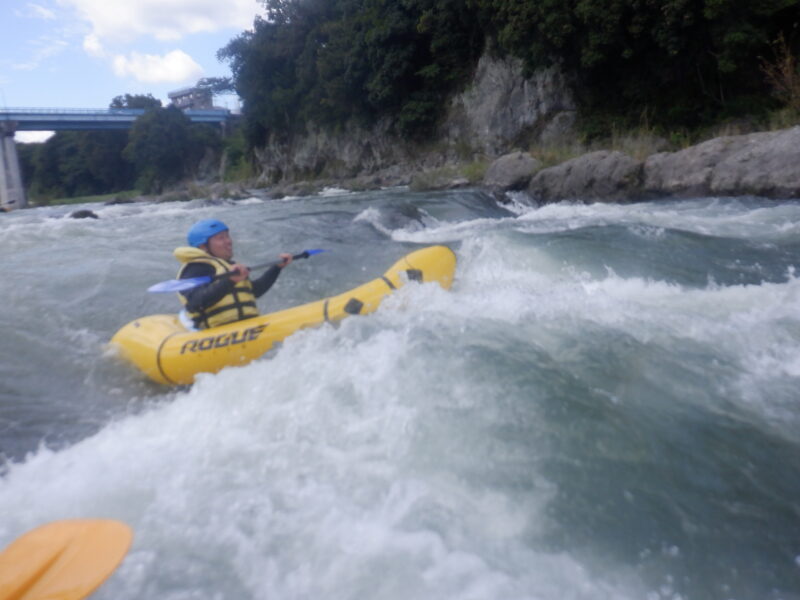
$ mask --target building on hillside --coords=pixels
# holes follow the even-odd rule
[[[190,87],[178,90],[168,93],[168,97],[173,105],[182,110],[196,110],[213,109],[213,95],[211,90],[207,88]]]

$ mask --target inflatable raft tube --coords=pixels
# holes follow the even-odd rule
[[[284,310],[202,331],[189,331],[180,322],[177,315],[153,315],[137,319],[121,328],[112,338],[111,344],[119,349],[119,354],[155,382],[170,385],[191,384],[198,373],[215,373],[228,366],[243,365],[263,355],[275,344],[302,328],[340,320],[350,315],[367,314],[376,310],[383,298],[409,281],[437,282],[446,290],[452,285],[456,264],[455,254],[446,246],[432,246],[412,252],[399,260],[380,277],[342,294]]]

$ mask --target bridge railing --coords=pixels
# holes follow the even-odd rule
[[[134,114],[139,115],[144,114],[146,109],[116,108],[50,108],[46,107],[36,108],[5,107],[0,109],[0,113],[8,113],[37,114],[41,113],[48,114],[94,114],[98,113],[111,114]],[[187,109],[182,111],[189,113],[200,113],[215,114],[230,113],[230,110],[226,108],[213,108],[211,109]]]
[[[144,115],[145,109],[114,108],[94,109],[70,108],[25,108],[9,107],[7,108],[0,108],[0,114],[19,114],[30,115],[43,114],[52,115],[56,114],[73,115],[106,114],[111,115],[115,114],[132,115]]]
[[[0,123],[13,123],[14,128],[21,131],[30,130],[128,129],[137,118],[145,113],[146,109],[115,108],[93,109],[69,108],[0,108]],[[187,109],[182,112],[194,123],[224,124],[232,114],[228,109]]]

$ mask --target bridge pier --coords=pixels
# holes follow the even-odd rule
[[[0,209],[7,210],[27,207],[27,200],[22,180],[18,156],[14,139],[14,135],[16,128],[16,123],[9,121],[0,121]]]

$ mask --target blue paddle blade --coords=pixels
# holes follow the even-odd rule
[[[309,256],[328,251],[325,249],[311,249],[303,251],[309,255]]]
[[[149,287],[147,291],[153,293],[163,293],[184,291],[210,282],[212,277],[204,276],[200,277],[164,281]]]

